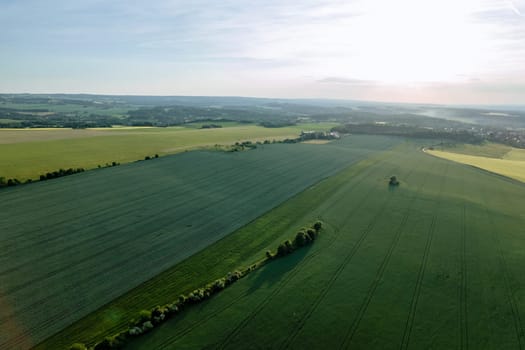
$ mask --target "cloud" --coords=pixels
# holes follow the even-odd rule
[[[204,85],[211,92],[231,91],[235,94],[269,94],[277,90],[280,95],[301,93],[310,96],[322,95],[326,97],[353,98],[356,91],[366,90],[376,94],[376,99],[393,94],[393,88],[422,89],[431,100],[433,92],[448,84],[466,89],[480,83],[489,84],[511,79],[516,87],[525,84],[525,0],[373,0],[253,0],[195,0],[190,2],[182,0],[117,0],[113,1],[91,0],[76,1],[0,0],[0,76],[9,78],[0,80],[0,89],[7,90],[15,83],[31,91],[31,76],[36,75],[50,87],[62,78],[61,87],[76,81],[80,90],[87,81],[86,69],[93,86],[99,81],[111,80],[111,86],[130,89],[130,79],[140,87],[177,85],[187,93],[199,94]]]

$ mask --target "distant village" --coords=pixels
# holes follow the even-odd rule
[[[309,140],[313,140],[317,139],[324,140],[329,140],[338,139],[340,138],[340,134],[338,132],[334,131],[322,132],[324,131],[301,131],[300,138],[302,141]]]

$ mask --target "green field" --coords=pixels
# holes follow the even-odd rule
[[[480,157],[500,159],[519,161],[525,161],[525,149],[521,148],[517,148],[497,143],[486,142],[481,144],[453,144],[442,147],[437,147],[436,150],[453,153]]]
[[[240,125],[233,123],[225,123],[225,128],[209,129],[202,129],[183,127],[157,128],[119,128],[88,130],[56,129],[20,129],[0,130],[0,176],[6,178],[16,178],[20,180],[38,179],[39,175],[48,172],[52,172],[61,168],[84,168],[88,169],[114,162],[124,163],[142,159],[146,156],[171,154],[193,149],[212,146],[216,144],[229,145],[239,141],[296,138],[302,130],[328,130],[336,124],[331,123],[309,124],[300,124],[295,126],[279,128],[265,128],[253,125]]]
[[[447,145],[443,147],[439,146],[435,149],[442,151],[461,154],[484,157],[493,158],[503,158],[507,153],[513,149],[512,147],[506,145],[486,142],[481,144],[453,144]]]
[[[254,349],[321,348],[412,349],[431,348],[512,349],[525,347],[524,323],[525,301],[524,209],[525,185],[471,167],[431,156],[420,151],[424,143],[374,136],[352,136],[323,145],[293,144],[264,145],[252,151],[236,153],[190,152],[5,190],[0,208],[0,244],[4,249],[0,257],[0,349],[22,348],[65,349],[75,341],[91,344],[124,329],[139,310],[165,304],[231,271],[262,259],[266,250],[293,236],[298,229],[321,218],[325,227],[315,244],[267,264],[214,297],[191,308],[128,345],[128,349],[190,349],[211,348]],[[401,185],[393,188],[387,185],[389,176],[396,175]]]
[[[254,236],[289,237],[300,227],[319,218],[326,223],[322,235],[313,246],[272,262],[214,297],[192,308],[131,343],[129,349],[223,349],[351,348],[360,349],[468,349],[516,349],[524,347],[525,278],[524,231],[525,219],[522,200],[525,196],[525,186],[473,168],[426,155],[419,150],[421,145],[407,143],[355,165],[307,190],[228,237],[243,237],[248,243]],[[395,173],[402,184],[394,189],[387,187],[387,177]],[[277,240],[267,247],[275,247]],[[203,252],[215,249],[213,245]]]
[[[35,184],[4,189],[0,206],[0,304],[0,349],[25,348],[35,344],[216,241],[261,215],[314,183],[399,142],[392,138],[352,137],[325,145],[281,144],[261,146],[255,150],[235,153],[213,152],[190,152],[112,168],[102,169]],[[82,324],[82,330],[72,333],[82,339],[87,334],[88,340],[99,339],[100,333],[127,326],[128,321],[138,310],[155,306],[160,298],[170,299],[179,286],[163,279],[164,290],[159,287],[133,295],[140,298],[127,300],[117,309],[92,322]],[[51,349],[61,349],[76,340],[71,334],[43,347]],[[261,254],[257,245],[240,253],[250,256]],[[240,240],[231,250],[242,250],[249,245]],[[269,236],[264,236],[262,241],[265,246]],[[222,256],[229,256],[229,251],[221,251]],[[210,278],[202,273],[201,280]],[[187,279],[188,283],[200,282]]]

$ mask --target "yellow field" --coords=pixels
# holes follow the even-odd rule
[[[85,138],[89,138],[97,136],[108,136],[114,134],[114,130],[109,128],[103,129],[104,128],[96,129],[81,129],[59,128],[43,128],[33,129],[27,128],[29,129],[0,129],[0,144],[11,144],[29,142],[72,139]]]
[[[426,152],[432,155],[457,162],[474,166],[488,171],[506,176],[520,181],[525,182],[525,150],[517,149],[513,149],[502,157],[504,159],[488,157],[468,155],[464,154],[450,152],[431,150],[427,150]]]
[[[254,141],[279,140],[298,137],[302,130],[328,130],[337,124],[331,123],[321,123],[317,124],[302,124],[280,128],[266,128],[254,125],[239,124],[229,127],[210,129],[202,129],[183,127],[155,128],[118,128],[75,130],[71,129],[8,129],[0,130],[0,177],[24,179],[38,179],[39,175],[62,168],[84,168],[89,169],[112,162],[125,163],[135,161],[156,154],[163,155],[201,148],[208,148],[217,145],[227,145],[248,140]]]
[[[513,160],[520,161],[525,161],[525,149],[517,149],[513,148],[507,153],[503,156],[503,159]]]

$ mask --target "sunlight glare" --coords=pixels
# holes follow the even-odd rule
[[[356,32],[367,34],[353,37],[349,44],[358,47],[358,54],[352,65],[359,67],[359,71],[350,71],[349,73],[361,79],[390,83],[433,82],[458,80],[458,76],[475,72],[483,67],[484,61],[482,53],[485,40],[483,28],[470,20],[469,15],[476,4],[472,1],[456,1],[452,0],[434,1],[403,0],[394,2],[388,1],[375,1],[364,4],[364,15],[358,19]]]

